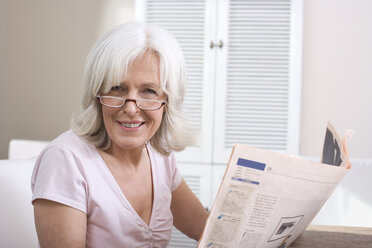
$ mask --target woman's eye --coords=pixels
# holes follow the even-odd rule
[[[144,93],[149,94],[157,95],[157,92],[155,90],[151,89],[146,89],[145,88]]]
[[[113,86],[111,89],[111,91],[118,91],[122,89],[120,86]]]

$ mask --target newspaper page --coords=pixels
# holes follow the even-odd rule
[[[299,158],[242,145],[235,145],[223,179],[198,247],[230,248],[234,247],[241,248],[284,248],[289,246],[307,227],[332,193],[339,182],[347,172],[347,162],[343,153],[341,141],[331,125],[327,129],[328,137],[325,142],[326,147],[323,151],[322,161],[328,162],[335,165],[314,162]]]

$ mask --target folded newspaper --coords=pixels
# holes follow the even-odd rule
[[[341,141],[332,125],[328,123],[325,138],[321,163],[313,162],[297,157],[286,155],[242,145],[234,145],[228,165],[198,246],[200,248],[208,247],[219,248],[284,248],[289,246],[308,226],[335,189],[350,167],[345,138]]]

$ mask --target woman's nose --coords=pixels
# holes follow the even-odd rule
[[[139,112],[140,109],[138,107],[136,103],[136,100],[132,99],[127,99],[122,109],[123,112],[129,114],[131,114]]]

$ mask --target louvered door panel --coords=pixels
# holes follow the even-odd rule
[[[183,50],[187,67],[187,87],[184,105],[185,111],[192,126],[200,130],[202,121],[203,93],[204,44],[205,2],[198,0],[191,1],[173,0],[148,0],[146,7],[146,22],[158,25],[163,27],[172,33],[177,39]]]
[[[227,6],[228,12],[226,20],[224,38],[226,42],[225,50],[221,50],[221,56],[225,58],[227,64],[219,64],[222,68],[217,69],[225,72],[218,78],[222,78],[217,95],[223,95],[224,105],[218,106],[225,111],[216,111],[216,121],[224,124],[217,124],[215,136],[221,136],[217,141],[217,147],[214,158],[216,162],[226,161],[233,145],[237,143],[246,144],[260,148],[284,152],[297,152],[293,147],[293,140],[297,138],[290,132],[290,127],[298,126],[299,117],[293,109],[297,108],[295,99],[300,92],[293,93],[297,88],[292,86],[301,82],[295,81],[292,73],[294,57],[293,22],[293,4],[297,0],[229,0]]]
[[[274,1],[243,1],[231,0],[229,17],[227,75],[226,96],[226,121],[225,148],[231,148],[234,143],[240,143],[252,145],[261,148],[275,150],[286,150],[287,146],[289,71],[290,43],[290,0]]]

